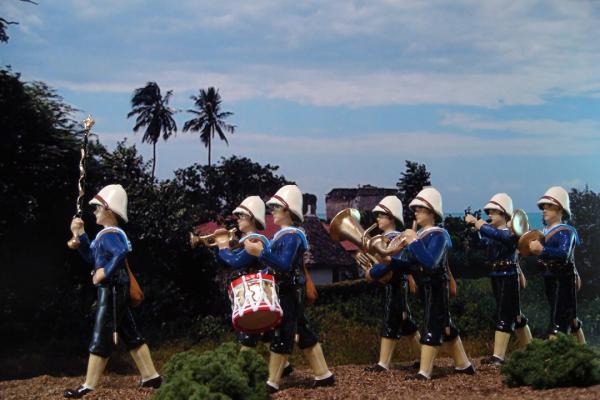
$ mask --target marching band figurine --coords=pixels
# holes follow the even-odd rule
[[[545,237],[543,244],[536,240],[529,243],[530,252],[538,256],[538,263],[544,272],[545,290],[550,307],[550,321],[549,334],[552,339],[559,331],[566,334],[571,333],[576,336],[578,343],[584,344],[586,342],[581,323],[577,316],[577,291],[580,285],[580,281],[575,264],[575,248],[579,243],[579,238],[575,228],[562,222],[571,216],[569,196],[564,188],[557,186],[548,189],[538,202],[538,206],[543,212],[545,227],[543,233]]]
[[[420,353],[420,337],[417,326],[412,319],[408,303],[408,282],[406,274],[398,270],[394,270],[390,281],[385,284],[385,296],[383,324],[380,334],[381,338],[379,362],[373,366],[365,368],[366,371],[379,372],[388,371],[396,344],[401,337],[406,337],[417,353]],[[402,203],[396,195],[384,197],[373,210],[377,218],[377,225],[385,237],[391,240],[401,233],[395,229],[404,226]]]
[[[412,229],[405,230],[400,244],[406,245],[403,250],[390,257],[386,257],[386,262],[373,267],[368,273],[374,278],[378,278],[391,270],[397,269],[414,275],[418,289],[419,296],[424,310],[424,318],[421,336],[421,352],[420,367],[418,373],[410,378],[422,380],[431,380],[433,364],[442,343],[449,349],[455,364],[455,372],[474,375],[475,369],[466,354],[457,328],[452,323],[448,307],[450,283],[448,260],[448,251],[451,246],[450,236],[446,230],[435,225],[443,220],[442,197],[434,187],[425,187],[411,202],[409,206],[415,214],[415,220],[420,229],[416,232]]]
[[[469,214],[465,216],[465,222],[474,226],[479,232],[480,242],[486,249],[486,264],[491,269],[490,274],[493,292],[496,302],[496,323],[493,355],[483,360],[481,363],[499,365],[504,363],[506,351],[512,334],[516,330],[520,347],[526,346],[532,339],[531,333],[525,317],[520,310],[519,275],[520,271],[517,252],[518,238],[507,226],[513,215],[513,200],[505,193],[498,193],[491,198],[484,209],[492,222],[488,223]]]
[[[305,233],[297,227],[303,222],[302,203],[302,193],[296,185],[285,185],[266,203],[271,207],[274,223],[281,228],[274,236],[269,246],[265,247],[262,242],[245,241],[244,245],[247,252],[260,258],[260,261],[275,271],[279,287],[279,297],[283,312],[283,317],[280,325],[274,329],[273,334],[269,364],[269,377],[266,385],[271,393],[278,391],[283,371],[289,356],[292,352],[296,333],[298,334],[298,347],[302,349],[312,368],[315,376],[312,386],[316,387],[333,385],[335,380],[334,376],[328,368],[317,335],[311,327],[304,311],[304,291],[305,279],[302,272],[304,252],[309,248]]]
[[[162,378],[155,369],[148,347],[138,329],[128,304],[130,280],[126,266],[126,256],[131,250],[131,245],[125,232],[118,226],[127,221],[127,194],[121,185],[107,185],[88,203],[95,206],[94,214],[96,218],[96,223],[104,227],[91,243],[84,229],[84,221],[76,216],[71,223],[71,230],[80,242],[78,250],[83,259],[94,266],[92,281],[98,292],[98,299],[92,338],[89,348],[89,359],[85,383],[76,389],[69,389],[64,392],[65,398],[80,398],[96,388],[117,340],[116,332],[128,349],[141,375],[140,387],[158,388],[162,382]]]
[[[265,230],[266,226],[265,219],[265,205],[262,199],[258,196],[250,196],[243,200],[242,202],[233,212],[237,219],[238,228],[243,235],[240,241],[240,245],[244,246],[245,240],[254,241],[261,241],[267,248],[269,245],[269,240],[263,235],[256,232],[260,230]],[[229,267],[233,272],[232,280],[242,275],[256,273],[266,268],[256,256],[249,254],[243,246],[233,250],[229,248],[230,242],[226,229],[221,229],[225,233],[219,236],[215,230],[215,239],[219,248],[218,257],[221,262]],[[241,344],[241,351],[256,347],[260,340],[268,344],[271,340],[271,333],[269,332],[262,334],[259,333],[253,334],[237,331],[236,334],[237,341]],[[293,367],[288,362],[283,371],[282,376],[290,375],[293,371]]]

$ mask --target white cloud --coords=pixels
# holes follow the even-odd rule
[[[257,154],[271,153],[284,154],[305,154],[313,156],[325,155],[334,156],[364,156],[365,154],[396,155],[400,152],[404,154],[414,154],[414,157],[442,158],[465,157],[483,157],[491,153],[497,154],[499,148],[513,156],[563,156],[600,154],[600,143],[596,140],[584,140],[574,141],[566,137],[562,140],[542,141],[536,138],[525,137],[509,138],[494,137],[488,138],[468,136],[455,133],[407,132],[369,134],[364,136],[322,137],[283,136],[267,134],[238,132],[235,138],[236,146],[242,146],[246,152]]]
[[[560,121],[549,119],[537,119],[505,120],[487,119],[478,115],[459,113],[449,113],[444,115],[440,123],[442,125],[461,128],[470,131],[507,131],[519,133],[527,135],[549,137],[561,137],[573,139],[579,139],[583,138],[596,139],[600,139],[600,121],[590,120]]]

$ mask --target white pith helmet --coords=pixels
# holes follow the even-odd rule
[[[377,212],[387,214],[392,216],[399,221],[404,225],[403,212],[403,207],[401,202],[399,198],[394,195],[384,197],[372,210],[375,214]]]
[[[260,231],[266,229],[265,216],[265,204],[263,200],[258,196],[250,196],[245,198],[242,202],[237,208],[233,210],[233,214],[243,214],[251,216],[256,222]]]
[[[410,209],[414,211],[414,207],[423,207],[428,209],[432,211],[441,218],[443,219],[443,215],[442,198],[440,192],[435,188],[430,186],[422,189],[415,198],[411,201],[409,205]]]
[[[563,209],[569,218],[571,214],[570,206],[570,202],[568,193],[563,187],[555,186],[548,189],[542,197],[538,200],[537,204],[540,209],[542,209],[543,204],[550,204],[558,206]]]
[[[298,217],[301,222],[305,221],[304,220],[302,211],[303,203],[303,197],[301,192],[299,188],[295,185],[285,185],[276,192],[266,204],[270,206],[271,205],[278,205],[288,209],[292,213]]]
[[[497,210],[502,212],[507,215],[508,220],[512,219],[513,211],[513,202],[510,196],[505,193],[498,193],[493,196],[484,207],[484,211],[486,212],[489,210]]]
[[[101,205],[115,213],[126,222],[128,222],[127,211],[128,198],[124,188],[119,184],[112,184],[106,186],[99,191],[89,203],[91,205]]]

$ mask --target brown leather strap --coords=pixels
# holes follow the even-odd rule
[[[498,206],[504,213],[508,215],[508,213],[504,207],[499,203],[495,201],[491,201],[491,200],[487,203],[490,203]]]
[[[545,241],[547,241],[553,236],[560,231],[569,230],[571,230],[571,228],[567,227],[561,227],[552,231],[549,235],[545,236]]]
[[[380,203],[379,205],[378,203],[378,207],[382,208],[386,213],[395,218],[393,215],[393,214],[389,208],[384,205]]]
[[[248,212],[251,217],[256,220],[256,219],[252,211],[247,207],[243,205],[239,205],[238,208],[240,208]]]
[[[284,199],[277,195],[273,195],[272,197],[280,201],[285,207],[285,208],[289,209],[290,208],[289,205]]]
[[[99,201],[106,209],[110,209],[107,202],[99,195],[95,195],[94,198],[95,199]]]
[[[435,212],[435,210],[433,206],[432,206],[430,202],[428,202],[425,198],[418,196],[417,195],[416,199],[421,201],[425,203],[429,208],[430,210]]]
[[[546,199],[550,200],[557,206],[562,210],[563,208],[561,204],[557,199],[553,197],[548,195],[545,195],[540,198],[542,199]]]

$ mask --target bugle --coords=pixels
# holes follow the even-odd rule
[[[190,232],[190,245],[192,249],[194,249],[201,244],[206,247],[217,247],[220,238],[227,235],[227,240],[230,244],[235,238],[235,233],[237,232],[237,228],[233,228],[229,230],[223,228],[219,228],[211,234],[201,236],[197,235],[193,232]]]

